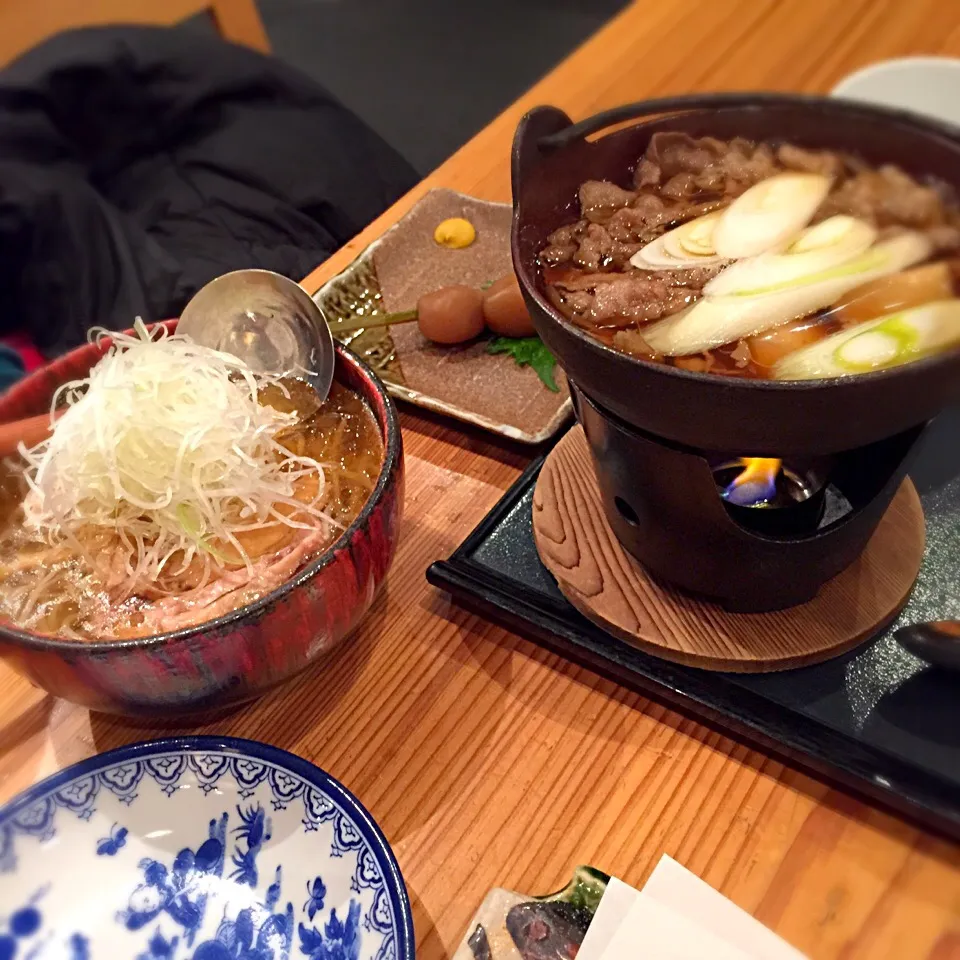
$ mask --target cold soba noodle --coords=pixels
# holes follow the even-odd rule
[[[803,379],[870,373],[960,345],[960,300],[956,299],[960,269],[960,211],[945,184],[919,182],[895,166],[871,168],[853,155],[738,139],[727,142],[666,132],[655,134],[635,169],[630,189],[605,181],[589,181],[579,188],[581,219],[554,232],[540,256],[548,296],[566,318],[606,344],[634,356],[691,371],[752,378]]]
[[[162,330],[151,337],[140,324],[137,337],[121,337],[85,380],[66,386],[59,396],[68,403],[49,440],[24,454],[25,463],[7,464],[0,504],[0,614],[25,630],[79,640],[150,636],[206,622],[245,605],[274,590],[327,548],[358,515],[373,489],[381,468],[383,448],[378,426],[360,396],[335,382],[322,406],[304,380],[253,374],[241,361]]]

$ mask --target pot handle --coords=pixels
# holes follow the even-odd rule
[[[831,101],[823,96],[790,93],[762,92],[728,92],[723,93],[678,95],[647,100],[615,107],[540,137],[536,146],[544,153],[559,149],[598,132],[609,126],[632,120],[639,120],[666,113],[676,113],[706,108],[743,107],[762,107],[804,103],[829,109]],[[960,128],[946,122],[899,108],[873,104],[861,103],[861,108],[874,115],[882,114],[891,119],[924,125],[954,140],[960,139]],[[837,102],[848,108],[857,102],[837,98]]]
[[[557,107],[541,106],[532,109],[523,116],[515,133],[512,147],[511,162],[512,191],[515,202],[519,196],[519,186],[539,162],[543,152],[540,145],[543,140],[559,134],[573,126],[571,118]]]

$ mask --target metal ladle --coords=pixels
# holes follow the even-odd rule
[[[950,670],[960,671],[960,621],[932,621],[904,626],[895,631],[894,637],[906,650],[930,664]]]
[[[313,388],[321,402],[327,397],[333,380],[335,363],[335,350],[329,327],[320,308],[298,283],[272,271],[257,269],[244,269],[225,274],[204,285],[191,299],[181,314],[176,332],[188,335],[200,344],[232,354],[243,360],[256,372],[276,373],[291,372],[302,375]]]

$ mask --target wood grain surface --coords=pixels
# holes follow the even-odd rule
[[[58,32],[85,26],[127,24],[171,25],[202,13],[207,14],[223,39],[266,53],[270,53],[270,45],[255,0],[0,0],[0,66],[5,64]]]
[[[960,848],[599,677],[458,608],[423,580],[427,563],[447,555],[484,515],[525,464],[530,455],[409,411],[403,415],[408,468],[408,493],[402,543],[386,588],[363,627],[324,666],[255,704],[196,727],[148,726],[97,715],[54,701],[0,667],[0,793],[4,798],[58,768],[98,751],[179,731],[247,735],[287,748],[320,765],[355,791],[382,825],[396,852],[411,893],[420,960],[449,956],[487,890],[495,884],[540,893],[563,886],[574,863],[592,863],[637,885],[665,851],[816,960],[958,960],[960,954]],[[306,280],[311,290],[340,270],[431,186],[447,186],[497,201],[509,199],[509,147],[517,118],[533,104],[556,103],[577,119],[614,104],[671,92],[744,88],[824,91],[848,72],[871,61],[906,54],[960,54],[960,8],[955,0],[645,0],[630,7]]]
[[[812,601],[784,610],[760,614],[732,614],[716,605],[692,597],[653,580],[620,543],[605,517],[589,447],[581,426],[571,429],[550,453],[538,477],[533,500],[533,531],[540,558],[557,579],[563,593],[585,616],[623,640],[653,655],[698,668],[738,672],[766,672],[806,666],[849,651],[895,617],[907,600],[920,569],[925,539],[923,512],[917,492],[909,479],[904,482],[864,552],[853,565],[826,584]]]

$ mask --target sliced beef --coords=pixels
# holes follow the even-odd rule
[[[634,182],[637,189],[673,183],[672,189],[675,195],[680,182],[687,182],[691,175],[699,174],[715,162],[725,149],[723,145],[711,138],[695,139],[684,133],[674,132],[659,132],[652,137],[644,156],[638,164],[634,174]],[[674,179],[684,174],[682,180]]]
[[[546,279],[552,289],[560,292],[554,301],[566,316],[585,326],[625,327],[671,315],[698,299],[705,284],[719,272],[721,265],[679,270],[664,271],[590,272],[569,268],[565,270],[552,270]],[[629,352],[646,355],[649,350],[638,343]]]
[[[720,196],[735,197],[757,182],[781,169],[769,144],[756,145],[748,140],[737,138],[727,143],[708,137],[694,139],[685,133],[655,133],[634,174],[634,184],[639,189],[659,188],[659,195],[676,200]]]
[[[875,222],[879,227],[900,226],[922,229],[942,225],[948,220],[944,201],[937,189],[919,183],[903,171],[893,166],[884,166],[877,170],[863,170],[843,182],[829,195],[817,215],[821,217],[837,214],[847,214]]]
[[[724,154],[728,146],[713,138],[705,138],[695,139],[684,133],[678,132],[659,132],[652,137],[644,157],[659,166],[662,181],[667,180],[679,173],[700,173]]]
[[[689,172],[682,172],[674,175],[661,187],[661,194],[666,197],[677,200],[691,198],[701,193],[697,175]]]
[[[672,285],[668,281],[645,274],[619,276],[615,281],[598,285],[595,289],[589,311],[589,319],[601,326],[623,327],[631,325],[635,322],[655,320],[679,311],[697,298],[700,292],[693,288]]]
[[[607,181],[587,181],[579,188],[579,193],[582,215],[585,219],[595,223],[605,223],[618,210],[628,205],[635,198],[636,194]]]
[[[661,170],[657,163],[647,157],[643,157],[639,162],[634,173],[634,184],[636,188],[640,190],[651,187],[655,187],[659,185],[661,177]]]
[[[578,222],[563,226],[554,231],[548,238],[548,242],[553,245],[562,246],[571,245],[575,248],[586,229],[587,225],[585,221],[579,220]]]
[[[576,244],[562,245],[551,244],[543,249],[540,253],[541,262],[547,265],[553,265],[562,264],[570,261],[577,249]]]
[[[782,144],[777,151],[777,159],[786,169],[800,172],[821,174],[836,179],[840,178],[845,170],[845,163],[842,157],[835,152],[823,150],[810,150],[789,144]]]
[[[660,271],[656,275],[672,286],[681,286],[699,291],[725,267],[724,263],[678,270]]]
[[[893,222],[898,222],[906,226],[930,227],[944,223],[946,219],[946,212],[941,197],[935,188],[920,184],[899,168],[888,165],[880,168],[878,175],[880,186],[879,191],[883,216]]]
[[[592,319],[592,310],[594,303],[593,293],[589,291],[558,292],[559,298],[558,306],[567,317],[584,326],[592,328],[596,326]]]
[[[960,225],[948,224],[943,224],[928,228],[925,232],[933,244],[935,251],[944,251],[957,250],[960,246]]]
[[[580,220],[575,223],[561,227],[552,233],[548,238],[548,246],[541,251],[540,258],[547,266],[569,262],[578,250],[580,240],[586,228],[587,224],[585,220]]]
[[[755,147],[748,141],[740,141],[741,145],[737,149],[732,148],[726,153],[719,165],[724,177],[724,194],[729,197],[736,197],[757,183],[781,171],[770,146],[765,143]]]
[[[587,227],[578,249],[572,258],[572,263],[589,270],[597,270],[602,267],[626,268],[631,257],[642,247],[639,243],[625,244],[610,235],[606,229],[599,224],[591,223]]]
[[[613,238],[626,242],[635,242],[643,244],[650,242],[670,228],[722,208],[726,202],[722,200],[711,200],[704,202],[693,202],[689,199],[663,200],[658,196],[650,194],[641,194],[630,206],[617,212],[604,227]]]
[[[668,206],[660,197],[650,194],[641,194],[632,204],[617,211],[606,224],[606,228],[611,237],[621,242],[632,243],[647,243],[663,232],[664,226],[672,221],[674,214],[672,205]]]
[[[722,269],[722,264],[685,269],[657,271],[632,269],[624,272],[588,272],[571,267],[550,270],[545,276],[547,282],[568,291],[592,290],[599,286],[616,282],[626,276],[634,279],[655,280],[669,287],[683,287],[699,290]]]
[[[613,240],[601,225],[590,223],[587,228],[578,248],[572,259],[575,264],[586,269],[595,271],[608,263],[612,250]]]
[[[545,274],[545,279],[548,284],[554,285],[568,292],[590,290],[594,289],[601,284],[615,282],[623,277],[625,273],[613,271],[585,271],[572,266],[549,269]]]
[[[632,327],[619,330],[613,335],[613,345],[624,352],[643,359],[652,360],[661,360],[662,356],[650,347],[637,327]]]

